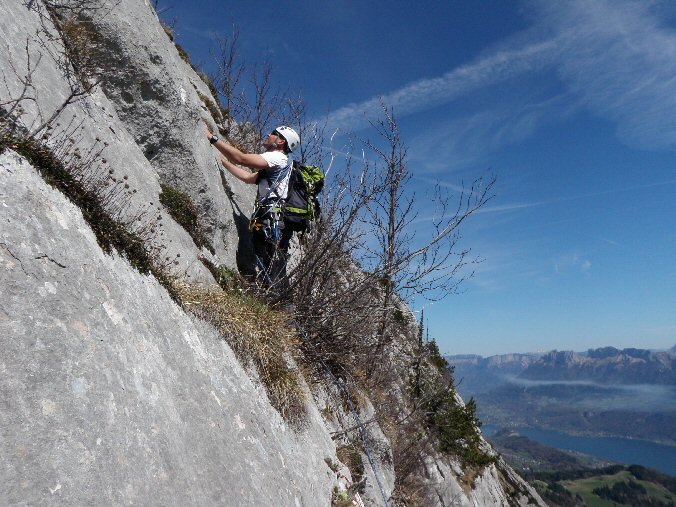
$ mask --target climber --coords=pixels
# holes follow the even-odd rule
[[[277,295],[285,295],[288,291],[288,282],[286,271],[289,245],[293,231],[284,229],[283,213],[293,161],[289,154],[300,145],[300,139],[296,131],[287,126],[280,126],[267,135],[263,141],[264,152],[260,154],[245,153],[221,139],[206,127],[206,134],[210,143],[220,152],[220,161],[227,171],[245,183],[258,185],[258,191],[254,210],[249,225],[253,235],[253,244],[257,267],[257,282]],[[246,166],[255,172],[251,172],[238,166]]]

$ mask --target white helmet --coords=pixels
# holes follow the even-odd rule
[[[276,128],[276,130],[287,142],[288,149],[291,153],[297,148],[300,143],[300,139],[298,135],[295,130],[287,126],[281,126]]]

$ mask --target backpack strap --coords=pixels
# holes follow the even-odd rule
[[[262,177],[265,177],[268,181],[268,190],[265,196],[261,199],[257,197],[252,215],[250,221],[250,228],[252,228],[254,222],[271,212],[276,212],[281,213],[284,209],[284,200],[279,196],[277,192],[282,183],[286,179],[290,179],[290,174],[293,167],[293,158],[287,157],[287,165],[284,171],[280,171],[274,182],[265,176],[259,171],[257,181]]]

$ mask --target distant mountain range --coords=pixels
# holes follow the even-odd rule
[[[624,385],[647,384],[676,385],[676,345],[667,351],[655,351],[633,348],[619,349],[612,347],[591,349],[584,353],[569,351],[552,351],[545,353],[516,353],[486,357],[475,355],[464,355],[446,356],[447,361],[458,370],[476,370],[501,375],[513,375],[521,379],[545,381],[585,381],[603,384]],[[485,379],[489,384],[491,379]]]
[[[557,430],[576,434],[628,436],[676,444],[676,346],[667,351],[654,351],[634,348],[622,349],[605,347],[584,352],[556,351],[541,353],[517,353],[483,357],[475,355],[445,356],[454,371],[459,393],[466,400],[472,397],[477,401],[479,418],[485,423],[505,428],[531,427]]]
[[[613,347],[606,347],[590,350],[585,354],[566,351],[553,351],[545,354],[535,361],[528,364],[519,376],[524,379],[541,380],[591,381],[603,384],[649,384],[676,385],[676,356],[668,351],[658,352],[640,349],[630,348],[620,350]]]

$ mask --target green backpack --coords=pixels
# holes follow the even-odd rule
[[[315,166],[302,164],[294,160],[289,182],[288,192],[285,204],[284,220],[285,226],[297,231],[303,231],[307,230],[309,224],[315,217],[319,216],[320,211],[319,204],[317,197],[324,185],[324,175],[321,169]]]

